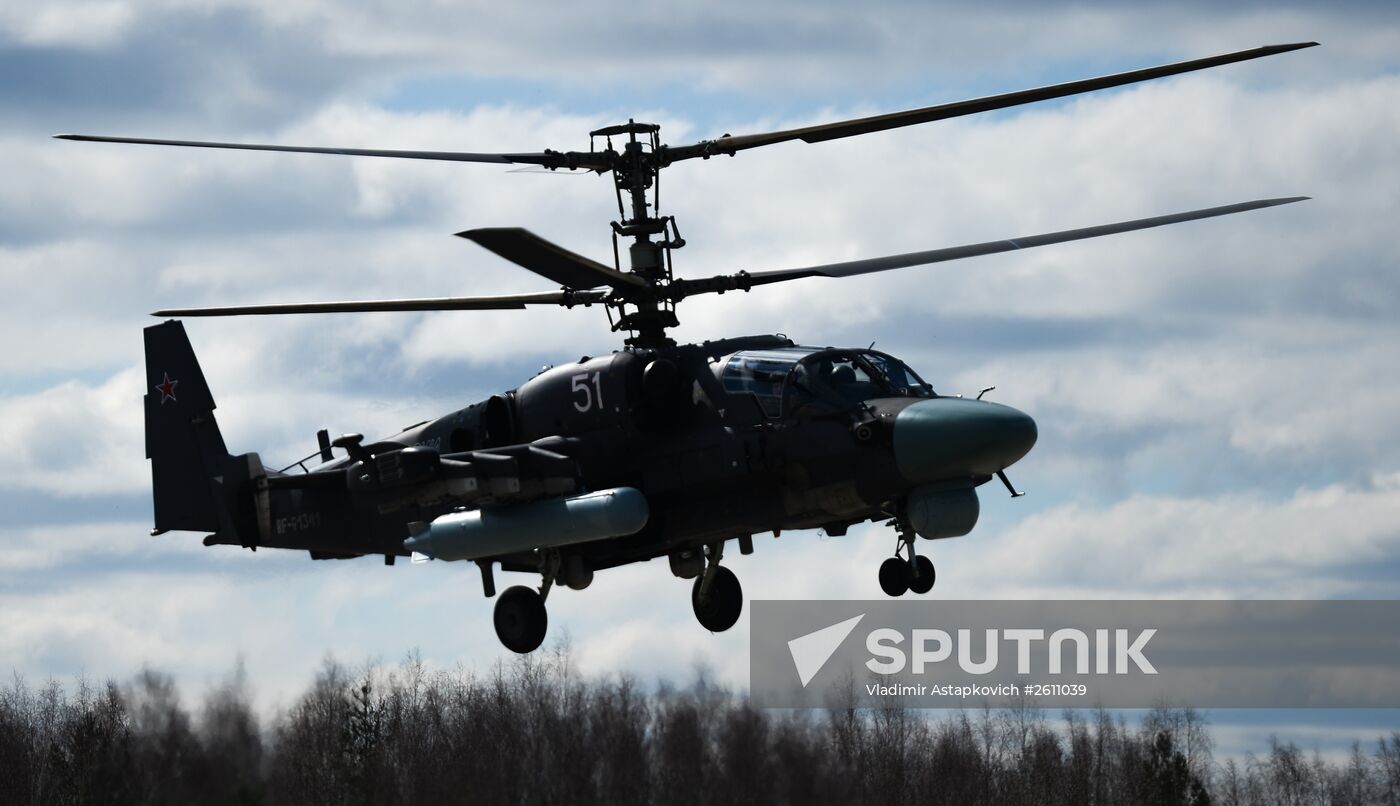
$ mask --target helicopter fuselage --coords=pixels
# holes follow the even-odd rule
[[[569,516],[559,515],[560,548],[529,546],[484,560],[508,570],[537,572],[553,561],[560,583],[581,588],[597,570],[668,555],[677,576],[699,575],[705,552],[736,538],[747,554],[754,534],[816,528],[840,536],[852,524],[874,519],[904,520],[925,537],[953,537],[969,532],[977,520],[976,488],[1022,457],[1035,442],[1036,428],[1030,417],[1001,404],[938,395],[896,359],[874,351],[802,348],[781,337],[751,337],[701,345],[649,350],[630,349],[548,368],[519,387],[367,445],[354,438],[336,440],[351,453],[297,475],[251,471],[233,498],[234,528],[212,535],[205,542],[307,550],[318,559],[381,555],[388,561],[408,554],[406,524],[430,523],[457,510],[517,508],[597,490],[632,488],[644,495],[649,515],[636,533],[579,543],[568,542]]]

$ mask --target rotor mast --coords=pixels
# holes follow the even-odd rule
[[[629,273],[647,282],[646,289],[632,289],[615,295],[607,304],[618,309],[618,318],[613,323],[613,330],[631,330],[634,335],[626,340],[631,347],[654,348],[675,344],[665,333],[666,328],[678,326],[673,301],[664,293],[673,279],[670,251],[686,245],[676,229],[674,217],[659,215],[660,172],[664,149],[659,140],[659,125],[630,121],[590,132],[590,142],[600,137],[605,139],[616,190],[620,220],[611,222],[616,268],[623,272],[618,238],[632,239],[627,248]],[[613,136],[626,136],[622,152],[614,151]]]

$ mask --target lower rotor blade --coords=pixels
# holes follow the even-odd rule
[[[584,257],[540,237],[523,228],[480,228],[456,233],[460,237],[473,241],[503,258],[566,287],[576,289],[590,289],[602,286],[643,288],[647,285],[646,281],[638,277],[619,272],[613,268]]]
[[[498,310],[523,309],[531,305],[558,305],[568,307],[602,302],[606,294],[602,292],[580,291],[557,291],[531,294],[484,297],[453,297],[302,303],[286,303],[171,309],[157,310],[150,315],[184,317],[326,313],[436,311],[459,310]]]
[[[1305,200],[1310,197],[1301,196],[1260,200],[1097,226],[933,250],[799,268],[729,275],[700,280],[681,280],[670,285],[673,300],[696,293],[739,289],[813,276],[844,277],[885,271],[1097,237],[1277,206]]]

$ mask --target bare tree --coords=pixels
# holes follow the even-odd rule
[[[755,802],[779,804],[1113,804],[1392,804],[1400,806],[1400,731],[1382,738],[1369,756],[1357,742],[1344,762],[1329,763],[1322,755],[1273,738],[1265,755],[1215,764],[1207,719],[1191,709],[1155,708],[1136,727],[1102,709],[1086,714],[1070,711],[1053,723],[1029,700],[1008,709],[936,714],[900,708],[858,709],[854,696],[823,711],[769,712],[715,683],[703,667],[685,688],[662,683],[647,691],[628,676],[587,679],[574,670],[566,644],[554,651],[497,666],[482,676],[464,669],[433,671],[414,654],[395,667],[368,666],[354,674],[328,658],[301,697],[264,727],[254,714],[247,677],[240,664],[193,709],[184,706],[171,676],[147,669],[124,685],[77,682],[71,695],[55,681],[33,689],[17,677],[0,694],[0,803],[406,804],[725,804]]]

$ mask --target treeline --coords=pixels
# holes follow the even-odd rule
[[[329,660],[306,692],[268,725],[259,724],[241,671],[188,711],[169,676],[147,670],[126,684],[30,687],[18,679],[0,693],[0,804],[414,804],[459,803],[580,804],[1087,804],[1400,804],[1400,731],[1367,752],[1357,745],[1346,763],[1330,763],[1291,744],[1273,743],[1257,757],[1216,763],[1205,719],[1191,710],[1159,709],[1134,726],[1105,713],[1067,713],[1053,720],[1031,706],[937,717],[896,709],[774,713],[758,710],[701,674],[686,688],[644,688],[629,678],[584,679],[571,668],[565,652],[505,665],[486,675],[430,671],[414,658],[393,669],[354,673]]]

